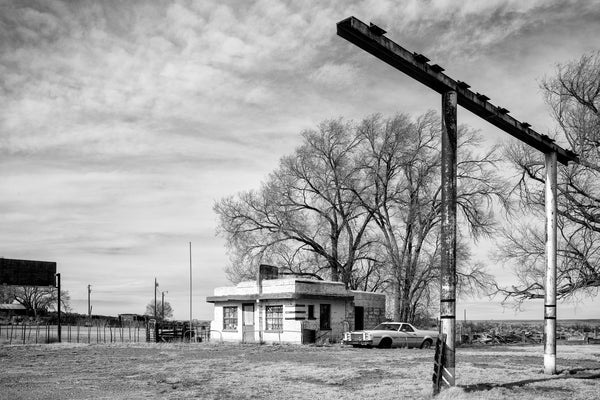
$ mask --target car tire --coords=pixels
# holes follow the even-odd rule
[[[389,338],[383,338],[380,342],[378,346],[380,348],[391,348],[392,346],[392,340]]]
[[[420,349],[428,349],[432,347],[433,343],[431,339],[426,339],[421,345]]]

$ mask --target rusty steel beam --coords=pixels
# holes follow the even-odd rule
[[[354,17],[350,17],[337,23],[337,34],[395,68],[403,72],[441,94],[454,90],[457,94],[457,104],[470,111],[511,135],[544,153],[556,153],[558,162],[567,165],[569,161],[578,162],[578,157],[576,153],[558,146],[552,139],[533,130],[528,123],[519,121],[509,115],[507,109],[491,104],[487,96],[471,91],[468,84],[452,79],[443,73],[443,68],[436,64],[428,65],[429,59],[421,54],[412,53],[384,36],[384,30],[372,24],[368,25]]]

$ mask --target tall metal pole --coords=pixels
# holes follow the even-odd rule
[[[164,297],[165,293],[168,293],[168,291],[165,291],[161,292],[161,319],[163,320],[165,319],[164,304]]]
[[[456,310],[456,198],[457,138],[457,93],[453,91],[448,91],[442,94],[442,154],[441,161],[442,205],[441,246],[440,307],[441,333],[446,335],[446,344],[444,348],[444,361],[442,373],[443,383],[447,386],[455,386],[455,332]]]
[[[91,321],[91,285],[88,284],[88,317]]]
[[[57,288],[58,292],[57,299],[58,304],[57,305],[57,313],[58,321],[57,330],[58,338],[58,342],[61,343],[61,277],[60,273],[56,273],[57,283]]]
[[[192,296],[192,244],[193,243],[189,242],[189,252],[190,282],[190,305],[189,320],[190,326],[189,324],[190,336],[190,343],[192,340],[192,303],[193,305]]]
[[[159,285],[158,284],[156,276],[155,278],[154,295],[154,319],[158,318],[157,317],[157,290],[156,290]]]
[[[545,284],[544,317],[545,321],[544,334],[545,341],[544,346],[544,374],[556,374],[556,292],[557,245],[557,152],[545,153],[546,180],[545,185],[546,229],[546,271]]]

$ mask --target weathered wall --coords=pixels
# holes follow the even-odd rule
[[[353,306],[358,307],[364,307],[364,328],[369,329],[374,327],[380,323],[386,320],[386,298],[385,294],[357,291],[352,291],[354,298],[354,302]],[[354,310],[352,310],[352,322],[351,327],[354,328]]]
[[[302,343],[303,330],[309,329],[316,331],[317,341],[320,336],[336,343],[340,341],[344,332],[354,328],[354,310],[356,306],[364,308],[364,327],[369,328],[373,327],[385,319],[385,295],[367,292],[353,291],[347,291],[342,283],[297,279],[274,279],[262,281],[262,297],[270,294],[291,293],[300,298],[292,300],[271,299],[261,300],[255,303],[254,324],[254,333],[253,337],[256,342],[275,342]],[[219,338],[224,341],[242,341],[244,337],[242,327],[243,318],[242,301],[234,301],[220,302],[216,301],[215,306],[215,319],[211,324],[211,329],[218,332],[213,332],[213,338]],[[258,294],[258,287],[255,281],[246,281],[232,287],[215,288],[215,296],[241,295]],[[266,332],[266,305],[283,305],[283,329],[279,331]],[[238,306],[238,329],[234,331],[223,331],[223,306]],[[330,304],[330,330],[321,331],[320,326],[320,304]],[[313,316],[309,319],[309,306],[313,307]],[[311,298],[303,298],[304,294]]]

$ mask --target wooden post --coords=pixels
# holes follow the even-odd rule
[[[456,199],[457,133],[457,92],[449,91],[442,94],[442,154],[441,158],[442,206],[441,244],[440,307],[441,334],[446,336],[446,344],[444,348],[442,379],[445,386],[455,386],[455,346],[456,296]]]
[[[545,185],[546,227],[546,271],[545,284],[544,317],[545,321],[544,332],[544,374],[556,374],[556,278],[557,256],[557,202],[556,198],[557,192],[557,156],[555,152],[545,153],[546,180]]]

